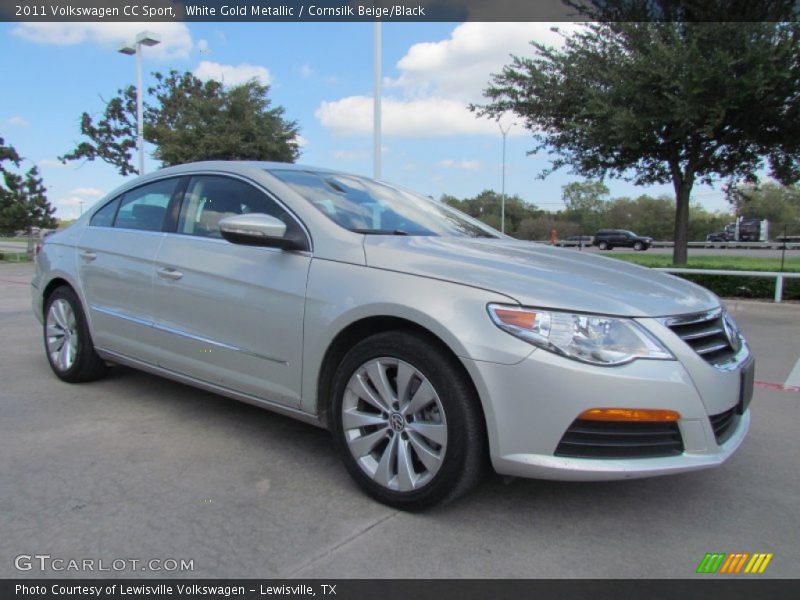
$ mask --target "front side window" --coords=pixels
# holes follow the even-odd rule
[[[120,201],[120,197],[118,197],[101,208],[91,217],[90,224],[91,226],[104,227],[112,227],[114,220]]]
[[[351,231],[368,234],[476,237],[498,237],[499,233],[480,222],[456,210],[419,195],[372,180],[350,175],[335,173],[276,169],[268,172],[288,185],[335,223]]]
[[[168,205],[179,183],[179,179],[174,178],[159,181],[139,187],[124,194],[115,220],[114,227],[119,228],[152,231],[162,231]]]
[[[207,175],[192,177],[184,197],[180,213],[177,232],[202,237],[221,238],[219,223],[224,218],[238,214],[260,213],[276,217],[287,225],[287,235],[291,233],[300,233],[300,228],[291,216],[278,204],[258,189],[240,180],[228,177]]]

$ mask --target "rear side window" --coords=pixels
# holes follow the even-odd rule
[[[125,193],[123,197],[115,220],[114,227],[119,228],[152,231],[162,231],[169,203],[179,183],[179,179],[167,179],[145,185]]]
[[[255,187],[237,179],[226,177],[209,175],[192,177],[184,196],[176,232],[201,237],[221,238],[219,223],[224,218],[235,215],[253,213],[261,213],[276,217],[286,224],[288,233],[300,233],[300,228],[294,220],[281,206]]]
[[[93,215],[90,221],[90,226],[105,227],[112,227],[120,200],[120,196],[113,200],[104,206]]]

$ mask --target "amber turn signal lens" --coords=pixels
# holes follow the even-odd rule
[[[536,317],[536,313],[527,311],[507,310],[496,308],[494,312],[496,315],[504,324],[528,330],[532,330],[534,326]]]
[[[643,422],[673,422],[680,420],[680,415],[677,411],[665,410],[643,409],[624,409],[602,408],[596,408],[585,411],[578,416],[580,420],[603,421],[620,421]]]

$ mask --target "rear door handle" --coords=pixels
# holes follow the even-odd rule
[[[85,260],[89,262],[93,261],[97,258],[97,254],[93,252],[86,250],[84,250],[80,252],[80,257]]]
[[[183,273],[171,268],[165,267],[157,270],[157,273],[161,278],[171,280],[178,280],[183,277]]]

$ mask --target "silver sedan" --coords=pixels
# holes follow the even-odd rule
[[[287,164],[251,162],[205,162],[173,167],[133,180],[108,195],[70,227],[45,238],[32,284],[34,312],[43,324],[44,347],[55,375],[69,383],[97,380],[114,364],[128,365],[329,428],[349,473],[368,494],[392,506],[416,510],[455,498],[477,483],[488,463],[501,474],[551,479],[594,480],[664,475],[720,465],[746,437],[753,383],[753,359],[744,338],[715,295],[684,280],[599,256],[514,240],[447,206],[390,184],[338,172]]]

